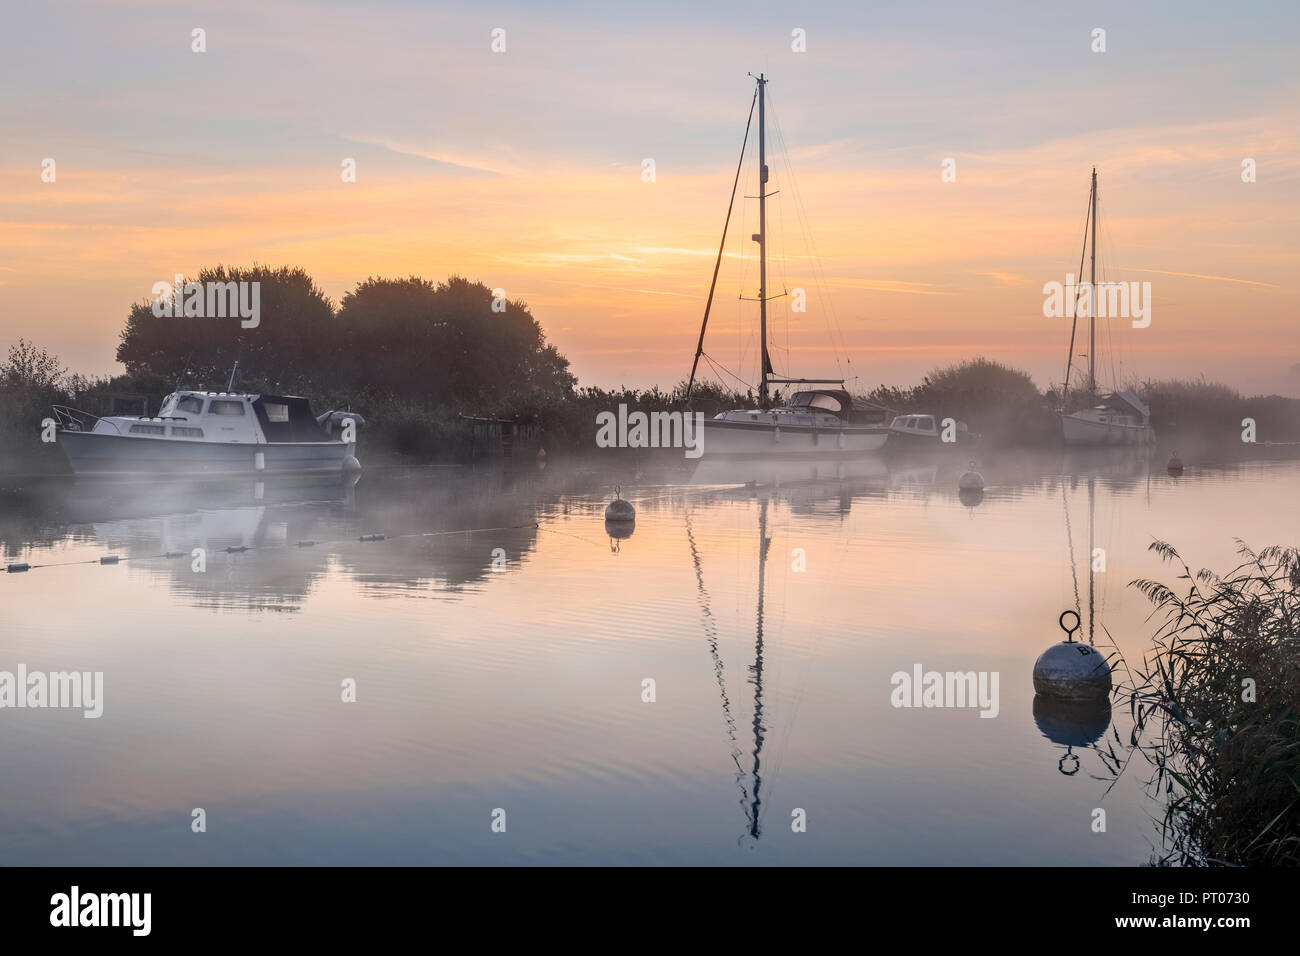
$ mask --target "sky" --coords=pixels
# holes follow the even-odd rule
[[[858,388],[914,384],[931,368],[982,355],[1026,369],[1042,387],[1063,376],[1070,320],[1043,316],[1044,286],[1078,270],[1092,167],[1100,184],[1099,279],[1150,284],[1150,327],[1114,318],[1102,330],[1098,376],[1115,381],[1204,376],[1245,390],[1300,396],[1300,78],[1300,8],[1293,3],[743,3],[551,3],[283,2],[0,2],[0,350],[24,336],[87,375],[120,372],[113,354],[131,304],[149,299],[154,283],[220,263],[303,266],[334,301],[367,277],[467,275],[526,303],[584,385],[672,386],[689,371],[757,73],[769,76],[769,293],[803,291],[806,312],[792,312],[793,293],[771,302],[773,363],[793,376],[846,377]],[[737,199],[705,348],[727,382],[756,378],[757,296],[757,200]],[[740,193],[757,194],[756,157],[749,151]],[[206,52],[192,51],[194,29],[205,30]],[[54,159],[55,181],[41,181],[44,160]],[[355,160],[355,183],[340,175],[346,159]],[[496,28],[505,31],[505,52],[492,51]]]

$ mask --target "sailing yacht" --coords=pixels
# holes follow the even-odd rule
[[[721,412],[703,424],[703,454],[772,456],[820,454],[838,455],[878,451],[891,434],[877,406],[855,400],[844,387],[844,379],[779,378],[775,375],[768,350],[767,311],[768,294],[766,201],[773,193],[768,191],[769,171],[766,162],[766,77],[761,73],[756,79],[755,99],[758,115],[758,183],[759,231],[752,237],[759,245],[759,292],[761,364],[757,409],[738,409]],[[688,405],[700,359],[704,354],[704,339],[749,133],[747,124],[745,138],[710,289],[686,395]],[[772,385],[810,386],[793,392],[786,403],[773,408],[771,390]]]
[[[1096,383],[1096,321],[1098,297],[1096,279],[1097,175],[1095,166],[1092,171],[1088,218],[1082,255],[1088,253],[1091,246],[1088,300],[1089,336],[1087,385],[1084,394],[1071,403],[1069,389],[1078,319],[1078,296],[1075,303],[1060,415],[1064,440],[1069,445],[1139,445],[1151,443],[1154,439],[1148,406],[1132,391],[1117,391],[1099,396]]]

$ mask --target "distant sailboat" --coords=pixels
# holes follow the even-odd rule
[[[759,244],[760,381],[758,392],[759,409],[738,409],[722,412],[704,423],[703,454],[735,454],[761,456],[824,454],[837,455],[877,451],[884,445],[891,431],[882,418],[884,409],[854,399],[845,388],[843,379],[776,378],[769,353],[767,325],[768,290],[766,205],[769,174],[766,159],[765,100],[766,76],[758,75],[755,96],[758,114],[759,230],[752,238]],[[704,340],[728,226],[724,224],[723,243],[719,250],[685,398],[689,401],[700,359],[704,354]],[[783,406],[772,407],[770,385],[797,385],[820,386],[794,392]],[[733,183],[732,203],[737,188]],[[729,205],[727,223],[732,213]]]
[[[1087,290],[1089,327],[1088,370],[1087,385],[1079,400],[1072,404],[1069,389],[1078,319],[1078,296],[1072,309],[1073,319],[1060,414],[1064,440],[1069,445],[1140,445],[1154,441],[1148,406],[1132,391],[1117,391],[1098,396],[1096,377],[1096,320],[1098,298],[1096,280],[1097,188],[1097,174],[1094,166],[1092,173],[1089,208],[1082,256],[1090,251],[1090,278]],[[1089,244],[1089,226],[1092,240]]]

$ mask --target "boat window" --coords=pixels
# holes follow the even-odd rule
[[[212,400],[209,406],[209,414],[221,416],[233,416],[237,417],[245,414],[243,403],[238,401],[218,400]]]
[[[832,396],[824,394],[814,394],[807,403],[812,407],[821,409],[838,414],[841,409],[841,405],[838,399]]]
[[[182,437],[203,438],[203,432],[202,428],[182,426],[173,426],[171,432],[173,436]]]
[[[189,413],[198,415],[202,413],[203,409],[203,399],[192,395],[188,395],[181,398],[175,409],[179,412]]]
[[[157,425],[134,424],[130,426],[129,433],[136,434],[165,435],[165,426]]]
[[[900,428],[905,426],[906,420],[905,416],[896,416],[891,423],[891,427],[896,427]]]
[[[268,422],[283,422],[287,423],[289,420],[289,408],[286,404],[280,403],[263,402],[263,406]]]
[[[810,405],[813,395],[811,392],[796,392],[792,397],[788,403],[788,407],[802,407]]]
[[[906,421],[905,427],[910,428],[914,428],[916,425],[916,416],[909,416]]]
[[[926,430],[934,430],[934,421],[932,416],[922,416],[917,419],[917,427]]]

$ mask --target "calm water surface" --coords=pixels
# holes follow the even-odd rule
[[[0,862],[8,864],[447,863],[1137,864],[1160,842],[1141,756],[1114,782],[1115,757],[1126,758],[1127,706],[1093,729],[1033,710],[1033,660],[1056,639],[1059,612],[1079,605],[1088,628],[1090,548],[1105,549],[1105,571],[1091,575],[1094,638],[1139,662],[1154,628],[1133,577],[1175,578],[1146,545],[1168,539],[1197,567],[1230,568],[1237,536],[1256,546],[1297,542],[1300,463],[1277,460],[1190,468],[1176,480],[1140,456],[1052,456],[983,462],[989,489],[978,503],[957,498],[958,462],[743,465],[534,463],[365,473],[355,485],[336,481],[68,487],[0,501],[0,551],[43,568],[0,576],[0,669],[103,671],[104,717],[63,710],[0,710]],[[974,710],[893,708],[891,674],[924,670],[999,672],[999,714],[989,720]],[[611,539],[601,516],[617,482],[639,511],[631,537]],[[207,811],[207,833],[190,832],[194,807]],[[192,571],[191,549],[207,549],[206,572]],[[1106,833],[1091,832],[1095,807],[1107,810]],[[343,680],[356,680],[357,702],[341,702]],[[506,833],[491,832],[495,809],[506,811]],[[794,809],[806,812],[807,832],[792,832]],[[119,565],[89,563],[108,553],[124,557]]]

